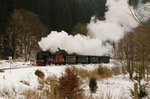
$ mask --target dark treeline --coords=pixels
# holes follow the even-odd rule
[[[0,29],[1,27],[0,31],[5,30],[6,25],[8,17],[10,16],[14,9],[25,9],[31,11],[36,14],[39,15],[41,21],[48,27],[49,31],[54,30],[55,30],[59,31],[64,30],[70,33],[71,33],[72,30],[75,24],[80,23],[88,23],[90,20],[91,16],[96,15],[100,18],[102,18],[106,9],[105,5],[106,1],[107,0],[1,0],[0,3]]]
[[[36,52],[38,48],[38,42],[41,38],[41,37],[45,36],[51,31],[61,31],[63,30],[73,35],[80,33],[84,35],[87,33],[86,24],[90,22],[90,18],[94,15],[100,20],[104,20],[104,15],[107,10],[106,4],[106,0],[0,0],[0,52],[0,56],[2,57],[13,56],[14,58],[20,56],[24,55],[25,56],[27,61],[31,56],[31,53]],[[129,4],[133,5],[138,4],[135,2],[139,0],[130,0]]]
[[[37,43],[40,38],[47,35],[50,31],[59,31],[64,30],[70,34],[75,34],[76,31],[78,31],[78,28],[85,28],[86,24],[90,22],[90,20],[91,16],[95,15],[97,17],[95,18],[104,19],[104,14],[107,9],[106,5],[105,7],[106,0],[0,0],[0,52],[0,56],[10,56],[17,57],[15,56],[26,54],[25,56],[27,59],[27,54],[29,54],[28,57],[30,57],[31,50],[34,50],[33,46],[37,46]],[[46,34],[40,34],[40,32],[44,32]],[[28,26],[26,25],[29,24]],[[34,38],[35,40],[32,39]]]

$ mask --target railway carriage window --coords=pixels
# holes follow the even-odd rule
[[[100,62],[109,63],[110,59],[110,57],[108,56],[101,56],[100,60],[102,61]]]
[[[50,56],[52,57],[48,57],[47,60],[49,61],[53,61],[54,59],[54,57]]]
[[[83,56],[79,56],[81,57],[78,57],[78,61],[81,62],[88,62],[88,57]]]

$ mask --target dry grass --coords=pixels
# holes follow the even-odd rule
[[[106,67],[100,67],[94,70],[90,71],[89,71],[85,69],[81,69],[75,68],[75,73],[85,80],[85,79],[89,78],[88,79],[92,77],[94,77],[98,80],[99,80],[110,77],[112,76],[113,72],[112,70]]]
[[[97,73],[97,70],[89,71],[85,69],[81,69],[75,68],[75,73],[81,77],[81,78],[85,80],[86,79],[90,79],[88,78],[95,77],[96,79],[100,79],[100,77]]]
[[[49,94],[48,95],[45,91],[43,92],[39,92],[31,90],[28,90],[22,93],[22,94],[25,98],[26,99],[64,99],[64,98],[57,96],[57,97],[53,95]],[[75,99],[112,99],[112,96],[108,94],[106,96],[104,94],[97,96],[92,96],[94,95],[86,96],[78,97]],[[126,99],[128,98],[123,98],[123,97],[120,99]]]
[[[26,99],[61,99],[59,96],[58,90],[58,86],[57,77],[53,76],[52,76],[50,77],[49,77],[45,79],[39,79],[39,84],[38,88],[34,91],[35,90],[28,90],[23,92],[22,94],[25,98]]]
[[[0,73],[3,73],[4,71],[5,70],[0,70]]]
[[[23,94],[20,95],[23,95],[25,99],[42,99],[43,95],[42,94],[37,92],[38,91],[29,90],[27,90],[21,93]],[[43,99],[44,99],[44,98],[43,97]]]
[[[45,92],[47,91],[40,90],[42,91],[36,90],[32,90],[28,89],[30,90],[25,90],[25,91],[17,95],[16,96],[17,92],[15,95],[13,91],[13,93],[11,93],[7,91],[0,92],[0,97],[4,99],[63,99],[65,98],[57,97],[55,96],[50,94],[50,93]],[[92,95],[80,97],[77,97],[77,99],[111,99],[114,97],[112,96],[108,93],[109,94],[100,94],[97,96]],[[122,96],[120,97],[118,98],[120,99],[128,99],[128,97]],[[18,96],[18,98],[15,97]]]
[[[122,69],[120,68],[122,67],[115,66],[111,68],[113,72],[114,75],[118,75],[121,74]]]
[[[56,76],[51,76],[47,78],[42,80],[41,78],[39,82],[40,85],[38,89],[44,92],[42,92],[45,96],[50,97],[47,99],[61,99],[59,94],[58,87],[58,81],[56,80],[58,80]]]
[[[84,78],[88,77],[89,73],[89,71],[88,70],[75,68],[74,70],[76,74],[80,76],[80,77],[84,79]]]
[[[4,89],[0,92],[0,99],[2,98],[3,99],[17,99],[15,98],[17,94],[20,94],[18,93],[17,92],[15,88],[11,88],[13,89],[11,91],[6,88]]]
[[[106,67],[99,67],[97,70],[98,74],[102,79],[112,77],[113,73],[114,72],[110,69]]]
[[[30,86],[30,83],[26,81],[23,80],[19,81],[19,82],[25,85]]]
[[[102,94],[98,96],[91,95],[89,96],[85,96],[84,99],[112,99],[112,96],[108,94],[106,96],[103,94]],[[122,98],[125,99],[127,98]]]
[[[35,75],[42,79],[44,79],[45,75],[41,70],[36,70],[35,73]]]
[[[58,89],[58,81],[56,80],[58,80],[56,76],[50,76],[52,77],[48,77],[45,81],[46,84],[49,85],[50,85],[50,93],[49,97],[52,99],[56,99],[61,97],[60,96]]]

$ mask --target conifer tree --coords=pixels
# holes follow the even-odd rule
[[[58,89],[61,97],[62,95],[63,99],[79,99],[80,96],[80,99],[81,99],[83,90],[80,86],[81,85],[81,81],[78,76],[79,75],[76,75],[74,70],[76,69],[73,68],[68,68],[65,70],[65,74],[60,78],[59,79],[59,84]]]
[[[98,87],[97,84],[96,79],[97,78],[94,77],[90,78],[90,82],[89,85],[91,93],[95,93]]]

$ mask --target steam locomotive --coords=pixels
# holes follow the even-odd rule
[[[42,51],[37,54],[36,65],[39,66],[44,66],[54,64],[62,65],[63,63],[63,65],[68,64],[88,64],[95,63],[93,64],[104,63],[109,63],[110,59],[110,56],[90,56],[84,55],[68,54],[53,54],[50,52],[46,51]]]

